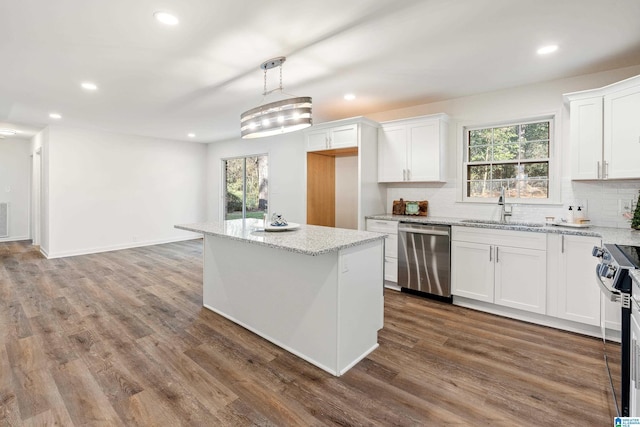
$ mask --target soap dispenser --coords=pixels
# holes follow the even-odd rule
[[[568,211],[567,218],[567,222],[569,223],[573,223],[574,221],[574,215],[573,206],[569,206]]]

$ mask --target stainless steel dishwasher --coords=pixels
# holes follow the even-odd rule
[[[451,295],[450,272],[451,267],[450,244],[451,227],[440,225],[428,225],[400,222],[398,230],[398,284],[402,290],[445,301],[451,302]]]

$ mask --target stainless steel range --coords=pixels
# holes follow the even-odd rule
[[[592,255],[602,259],[596,268],[597,283],[606,298],[619,304],[621,320],[620,350],[621,354],[614,357],[607,357],[606,330],[603,323],[602,329],[605,346],[605,352],[604,356],[608,371],[618,415],[624,417],[629,416],[632,342],[631,337],[632,286],[630,271],[640,268],[640,247],[610,244],[606,244],[601,247],[593,247]],[[614,379],[611,373],[614,369],[610,364],[610,359],[616,360],[619,356],[621,360],[621,376],[619,381]],[[620,395],[620,401],[615,397]],[[634,356],[636,352],[634,347]]]

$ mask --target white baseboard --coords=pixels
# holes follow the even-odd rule
[[[0,243],[3,242],[8,242],[19,241],[30,240],[32,239],[28,236],[19,236],[15,237],[12,236],[8,237],[0,238]]]
[[[184,236],[174,238],[154,240],[141,242],[137,242],[101,247],[90,248],[68,251],[48,253],[41,249],[41,253],[48,259],[52,259],[75,256],[106,252],[128,249],[139,247],[150,246],[169,243],[192,240],[201,239],[201,236]]]

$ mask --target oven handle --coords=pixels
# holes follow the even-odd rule
[[[610,301],[615,302],[620,302],[621,300],[621,295],[619,291],[616,291],[611,289],[605,285],[600,276],[597,270],[596,271],[596,279],[601,291]]]

